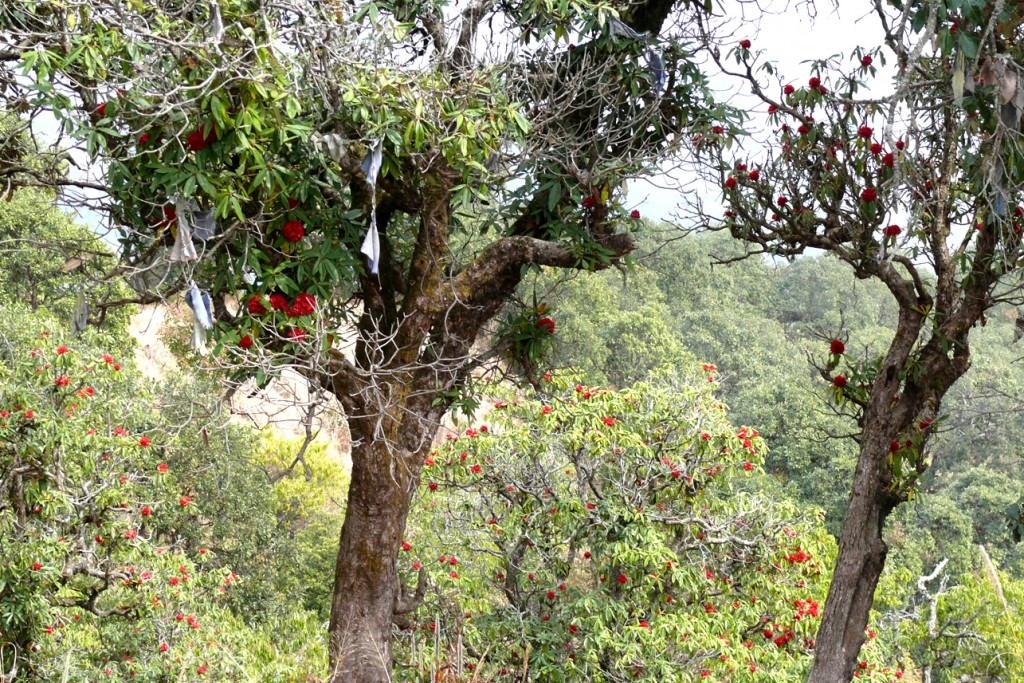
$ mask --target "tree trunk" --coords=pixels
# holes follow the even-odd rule
[[[397,558],[404,536],[411,496],[415,486],[414,475],[402,466],[387,466],[396,461],[387,443],[365,439],[353,449],[353,466],[346,513],[341,533],[328,635],[330,651],[330,683],[389,683],[392,659],[392,620],[398,585]]]
[[[885,520],[899,502],[897,496],[889,491],[888,477],[884,468],[888,454],[888,440],[876,433],[863,441],[853,483],[853,491],[845,516],[839,543],[839,551],[815,646],[815,656],[808,683],[845,683],[852,680],[857,666],[859,652],[863,644],[875,590],[884,566],[888,548],[882,537]]]

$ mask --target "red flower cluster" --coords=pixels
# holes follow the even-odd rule
[[[861,66],[867,68],[873,63],[873,59],[871,55],[864,55],[861,59]]]
[[[785,559],[792,563],[797,564],[806,562],[813,558],[798,546],[795,552],[785,557]]]
[[[297,220],[293,220],[286,223],[283,228],[282,233],[285,239],[290,242],[297,242],[301,240],[305,233],[303,223]]]
[[[837,388],[842,388],[846,386],[848,381],[846,377],[840,374],[835,376],[832,381],[833,386]]]
[[[310,315],[315,311],[316,305],[316,300],[312,295],[305,293],[298,295],[288,310],[289,317],[298,317],[306,315]]]
[[[535,325],[538,329],[542,329],[546,331],[548,335],[554,334],[556,327],[554,321],[549,317],[545,317],[538,320]]]
[[[877,200],[877,191],[873,188],[868,187],[862,191],[860,196],[862,201],[866,203],[871,203]]]
[[[750,49],[752,44],[750,40],[748,39],[744,39],[739,42],[740,47],[746,50]]]
[[[864,125],[858,129],[858,136],[863,139],[870,139],[873,134],[873,129],[868,126]]]
[[[901,232],[900,226],[896,225],[890,225],[885,228],[884,233],[886,237],[894,237],[898,236]]]
[[[835,339],[830,342],[830,353],[833,355],[841,355],[845,353],[845,344],[841,340]]]
[[[268,312],[261,300],[260,295],[254,295],[249,299],[247,307],[250,314],[255,316],[264,315]]]
[[[205,149],[208,144],[217,140],[217,136],[216,131],[212,123],[202,125],[198,130],[192,132],[188,137],[186,141],[189,148],[193,151],[201,151]]]

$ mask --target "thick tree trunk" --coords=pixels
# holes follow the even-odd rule
[[[392,657],[391,640],[393,611],[397,594],[397,558],[404,536],[411,495],[414,489],[412,474],[401,466],[387,467],[390,457],[381,457],[388,448],[386,444],[378,442],[358,445],[364,453],[353,452],[353,466],[346,513],[340,539],[329,629],[330,683],[389,683]]]
[[[865,639],[865,633],[876,587],[884,565],[888,549],[882,537],[885,520],[900,500],[889,491],[888,480],[884,467],[888,453],[888,441],[876,434],[874,439],[863,441],[853,483],[853,491],[845,516],[839,543],[839,551],[815,646],[815,657],[808,683],[845,683],[852,680],[857,666],[858,656]]]

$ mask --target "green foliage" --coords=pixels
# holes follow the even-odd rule
[[[448,440],[429,456],[410,525],[409,542],[398,560],[408,583],[424,570],[435,588],[401,640],[399,680],[418,680],[429,669],[460,666],[432,647],[439,632],[447,644],[458,632],[466,646],[466,665],[484,680],[513,681],[526,674],[534,681],[687,681],[704,679],[723,681],[801,680],[807,669],[834,546],[815,515],[758,491],[765,444],[754,429],[731,427],[710,383],[702,375],[664,385],[644,384],[618,391],[571,385],[554,377],[540,393],[504,395],[499,387],[487,423]],[[889,680],[879,648],[867,648],[864,680]]]
[[[911,654],[920,668],[930,668],[935,683],[953,683],[964,680],[1016,681],[1024,675],[1024,623],[1019,608],[1024,602],[1024,584],[1003,574],[999,575],[999,590],[993,582],[993,576],[980,568],[979,571],[961,576],[956,586],[938,591],[934,581],[928,596],[919,596],[913,616],[900,622],[901,645]]]
[[[272,489],[260,464],[245,457],[254,440],[236,427],[212,426],[221,416],[204,404],[211,396],[195,382],[179,379],[153,392],[135,374],[132,363],[103,353],[108,336],[91,328],[73,342],[64,339],[63,326],[42,313],[6,306],[0,324],[0,543],[5,555],[0,567],[0,642],[7,668],[17,652],[20,680],[83,682],[97,679],[165,682],[180,679],[298,681],[323,675],[327,655],[321,617],[301,609],[301,588],[272,600],[258,590],[267,570],[284,567],[283,559],[267,555],[278,548]],[[272,613],[257,626],[246,625],[240,617],[262,611]],[[306,558],[295,545],[287,560],[302,563]],[[180,421],[187,410],[193,419]]]
[[[107,350],[120,355],[128,351],[131,345],[126,336],[131,307],[123,306],[100,312],[99,304],[128,297],[131,290],[120,280],[104,281],[105,271],[113,266],[111,248],[86,227],[74,221],[70,215],[55,206],[53,193],[36,188],[22,188],[10,193],[10,201],[0,201],[0,293],[5,301],[20,301],[33,310],[44,311],[56,317],[64,328],[70,328],[76,298],[81,294],[92,307],[91,319],[109,333]]]
[[[186,553],[157,528],[164,522],[200,514],[161,459],[160,436],[151,430],[145,397],[129,391],[117,359],[103,353],[94,333],[74,345],[64,345],[62,334],[48,332],[45,318],[6,309],[0,334],[3,343],[0,370],[0,459],[3,465],[0,540],[5,549],[0,582],[0,647],[17,656],[26,676],[38,680],[56,680],[64,669],[71,680],[84,680],[107,668],[139,680],[164,680],[168,668],[184,671],[202,667],[209,656],[206,631],[230,618],[220,606],[220,595],[234,581],[230,571],[208,569],[203,553]]]

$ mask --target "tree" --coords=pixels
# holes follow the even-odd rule
[[[495,385],[487,393],[494,402],[485,424],[469,426],[430,454],[400,564],[407,578],[427,572],[433,579],[427,609],[407,621],[396,677],[411,681],[469,669],[482,680],[555,682],[632,680],[646,682],[802,680],[807,671],[835,544],[820,522],[820,511],[808,511],[765,493],[760,468],[766,445],[753,428],[731,426],[706,372],[685,371],[618,391],[575,385],[563,376],[545,378],[542,391],[528,394]],[[892,681],[879,646],[863,653],[861,680]]]
[[[690,133],[729,123],[728,111],[715,107],[686,46],[693,19],[711,5],[648,0],[621,9],[604,1],[522,4],[479,0],[458,11],[447,3],[369,2],[354,8],[339,2],[232,0],[199,4],[160,0],[113,7],[95,0],[70,3],[24,0],[0,8],[5,105],[28,123],[56,119],[59,143],[34,170],[8,161],[0,173],[13,186],[38,184],[89,190],[88,199],[105,210],[142,301],[152,301],[197,286],[212,292],[217,347],[224,361],[262,377],[290,363],[345,405],[353,438],[353,469],[335,574],[330,632],[333,681],[387,681],[397,581],[396,562],[411,497],[440,417],[458,399],[479,357],[474,345],[532,267],[600,269],[622,262],[634,248],[632,221],[622,203],[622,181],[673,159]],[[103,169],[98,179],[67,176],[61,164],[67,145],[75,145]],[[457,259],[453,246],[482,225],[488,237],[483,250]]]
[[[945,394],[971,365],[970,332],[999,301],[1018,301],[1021,220],[1024,212],[1019,206],[1024,176],[1019,134],[1024,104],[1018,17],[1014,8],[993,4],[952,1],[938,5],[920,2],[873,5],[885,35],[885,47],[855,53],[852,66],[835,58],[813,63],[807,85],[786,84],[745,45],[730,51],[738,70],[719,62],[724,70],[746,81],[752,93],[768,107],[769,121],[781,125],[763,161],[727,159],[719,137],[701,140],[715,165],[728,210],[712,224],[748,244],[752,252],[792,257],[817,248],[852,266],[857,277],[882,281],[899,307],[896,326],[885,353],[870,358],[846,353],[843,332],[836,328],[833,344],[824,339],[817,366],[837,409],[848,415],[860,452],[840,538],[839,554],[820,629],[810,682],[848,681],[854,673],[875,589],[886,559],[883,524],[896,507],[916,494],[918,478],[929,465],[925,446],[940,416]],[[875,72],[874,61],[887,56],[895,60],[897,71],[894,93],[867,100],[858,96]]]
[[[160,527],[177,524],[194,514],[195,506],[166,462],[147,407],[123,376],[119,360],[101,350],[93,333],[70,347],[53,328],[52,319],[6,306],[0,336],[0,535],[5,558],[0,570],[0,648],[4,654],[4,680],[52,680],[63,677],[81,681],[102,671],[134,680],[163,680],[167,670],[208,669],[207,633],[231,618],[217,602],[233,580],[230,569],[205,567],[205,550],[185,554]]]

